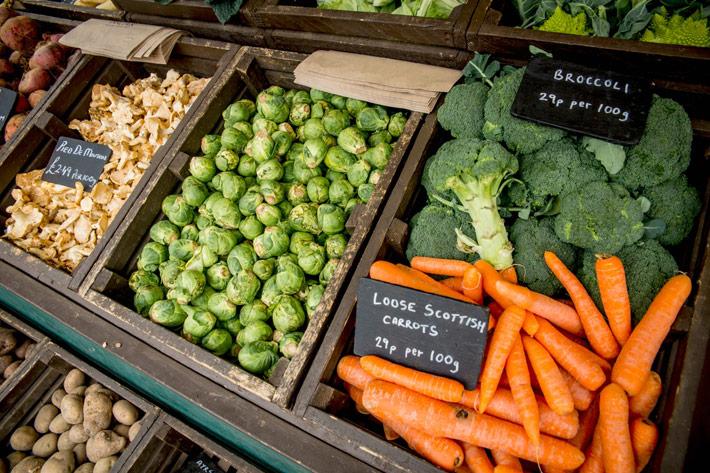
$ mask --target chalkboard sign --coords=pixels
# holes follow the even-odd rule
[[[178,473],[225,473],[222,469],[218,467],[214,461],[204,454],[200,454],[195,458],[188,458]]]
[[[74,187],[77,181],[82,183],[85,191],[90,191],[96,185],[106,163],[112,152],[110,148],[104,145],[66,137],[60,137],[43,174],[43,180],[68,187]]]
[[[354,351],[356,355],[376,355],[399,364],[430,373],[455,379],[463,383],[467,389],[474,389],[477,383],[487,338],[489,313],[487,308],[370,279],[364,277],[359,283],[357,304]]]
[[[18,94],[14,91],[6,88],[0,88],[0,131],[3,131],[8,120],[12,116],[17,98]]]
[[[619,144],[630,145],[638,143],[644,129],[651,100],[650,84],[649,80],[537,56],[529,62],[511,110],[513,116],[591,136]]]

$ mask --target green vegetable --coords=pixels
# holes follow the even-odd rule
[[[162,211],[170,221],[178,227],[182,227],[192,222],[194,215],[194,210],[187,202],[183,196],[179,195],[169,195],[162,201]]]
[[[243,328],[243,326],[240,321],[238,317],[233,317],[233,318],[223,321],[219,324],[221,328],[227,330],[235,338]],[[233,344],[231,349],[240,348],[238,344]],[[236,357],[236,353],[232,353],[232,357]]]
[[[238,233],[236,231],[214,226],[210,226],[201,231],[204,238],[204,245],[217,256],[224,256],[228,255],[234,246],[238,243],[239,237]],[[204,261],[205,266],[209,266],[212,265]]]
[[[257,341],[267,341],[271,339],[273,332],[272,328],[264,322],[259,320],[255,320],[245,325],[243,329],[238,334],[236,338],[236,343],[243,347],[248,344]]]
[[[252,129],[254,134],[260,131],[264,131],[269,136],[278,130],[278,125],[273,121],[265,118],[257,114],[254,118],[252,122]],[[245,150],[246,153],[246,147]]]
[[[284,171],[282,166],[278,159],[274,158],[266,161],[258,165],[256,171],[256,175],[257,181],[269,180],[276,181],[280,180],[283,176]]]
[[[291,226],[295,231],[307,232],[316,235],[321,232],[321,227],[319,223],[318,214],[319,205],[315,204],[309,204],[300,204],[294,207],[290,213],[288,219]]]
[[[450,132],[454,138],[482,138],[482,130],[484,122],[484,109],[488,95],[488,86],[480,82],[455,85],[446,95],[444,103],[437,112],[437,119],[442,128]]]
[[[238,204],[238,208],[240,213],[245,216],[254,215],[258,206],[265,200],[259,191],[250,188],[239,200]]]
[[[374,185],[368,182],[359,186],[357,192],[360,199],[364,202],[368,202],[372,195],[374,191],[375,187]]]
[[[327,133],[336,136],[344,129],[350,125],[350,117],[347,112],[340,110],[331,110],[323,115],[322,122],[323,126]]]
[[[214,156],[218,152],[221,147],[220,136],[218,135],[205,135],[201,140],[200,146],[202,153],[206,156]]]
[[[243,155],[240,160],[237,169],[238,174],[245,177],[254,176],[256,175],[257,161],[252,157],[247,155]]]
[[[149,231],[150,237],[153,241],[164,245],[168,245],[180,237],[180,230],[177,226],[166,220],[163,220],[153,225]]]
[[[280,183],[275,181],[262,181],[259,188],[261,194],[264,198],[265,202],[271,205],[275,205],[284,200],[286,193],[284,186]]]
[[[389,122],[389,116],[387,112],[383,107],[377,106],[366,107],[359,111],[356,117],[356,125],[361,131],[373,132],[387,129]]]
[[[289,241],[289,236],[278,226],[265,227],[264,233],[258,236],[253,242],[253,246],[257,256],[262,259],[277,257],[288,251]]]
[[[663,222],[664,231],[657,238],[658,242],[664,245],[672,246],[680,244],[692,230],[696,218],[701,208],[701,202],[698,190],[688,185],[686,176],[681,176],[658,185],[644,189],[642,195],[649,200],[651,204],[646,216],[649,220],[658,220]]]
[[[246,239],[252,240],[262,233],[264,228],[263,224],[258,220],[256,216],[250,215],[242,220],[239,225],[239,230]]]
[[[230,151],[230,154],[238,157],[235,153],[241,153],[249,140],[250,140],[250,136],[237,129],[232,127],[228,127],[223,130],[221,137],[222,150],[219,151],[215,157],[215,163],[218,168],[224,171],[234,169],[236,166],[235,161],[232,157],[225,159],[219,157],[226,151]],[[229,164],[226,169],[219,164]]]
[[[217,322],[217,318],[211,313],[205,310],[200,310],[188,309],[189,306],[185,306],[184,308],[188,315],[183,323],[183,332],[199,339],[207,335],[215,326]]]
[[[304,303],[305,309],[308,317],[311,318],[315,312],[325,291],[325,287],[321,284],[317,284],[309,287]]]
[[[475,232],[471,224],[471,220],[467,214],[436,203],[432,203],[426,206],[410,220],[409,240],[406,251],[406,255],[409,260],[416,256],[426,256],[439,258],[465,260],[471,262],[477,258],[475,254],[465,253],[458,249],[456,230],[460,229],[462,233],[475,237]]]
[[[336,258],[327,261],[326,265],[324,267],[319,276],[319,282],[323,285],[327,285],[332,278],[335,274],[339,264],[340,260]]]
[[[258,113],[268,120],[271,120],[277,123],[287,120],[289,113],[289,107],[283,96],[271,94],[264,91],[257,95],[256,105]]]
[[[286,334],[280,339],[279,344],[279,351],[285,358],[290,359],[296,354],[298,350],[298,346],[303,336],[303,332],[293,332]]]
[[[193,224],[189,224],[181,228],[179,239],[186,239],[196,241],[199,234],[199,230],[197,226]],[[196,218],[200,216],[198,215]]]
[[[253,265],[258,259],[257,255],[252,245],[247,242],[243,242],[243,243],[236,245],[230,252],[227,258],[227,263],[231,274],[235,276],[243,269],[252,269]]]
[[[350,199],[355,196],[356,191],[352,184],[344,179],[338,179],[331,182],[328,193],[330,202],[344,207]]]
[[[166,246],[156,242],[148,242],[142,249],[137,262],[138,269],[150,272],[155,272],[160,264],[168,259],[168,249]]]
[[[626,158],[626,153],[623,146],[610,143],[606,141],[587,136],[583,136],[581,142],[582,147],[588,151],[594,154],[595,158],[603,165],[607,172],[611,175],[617,174],[623,168]]]
[[[211,331],[201,339],[202,346],[216,355],[221,356],[229,351],[233,342],[232,336],[227,330],[218,328]]]
[[[232,276],[229,270],[227,263],[222,261],[220,261],[209,267],[206,272],[206,279],[209,286],[218,291],[224,290]]]
[[[252,270],[260,280],[265,281],[270,278],[273,274],[275,269],[275,263],[273,259],[266,259],[264,260],[259,260],[254,263]]]
[[[367,142],[370,147],[377,145],[379,143],[392,143],[394,138],[390,132],[385,130],[381,130],[370,135]],[[390,121],[391,124],[394,117]]]
[[[357,157],[338,146],[334,146],[329,148],[325,156],[324,161],[325,164],[328,169],[336,172],[347,173],[353,164],[357,162]],[[389,145],[383,142],[383,145],[389,146]]]
[[[154,303],[163,299],[164,295],[163,291],[158,285],[145,285],[137,289],[134,296],[134,304],[138,313],[142,315],[147,315],[150,308]]]
[[[686,18],[676,13],[671,15],[663,6],[658,12],[653,15],[650,25],[644,32],[640,39],[640,41],[658,43],[675,44],[687,46],[710,47],[710,29],[708,25],[707,12],[703,17],[699,12]],[[708,8],[706,4],[704,8]]]
[[[316,140],[323,137],[327,135],[327,132],[324,126],[321,118],[309,118],[305,123],[303,127],[303,133],[305,140]]]
[[[274,206],[267,203],[260,203],[256,208],[256,217],[263,225],[268,226],[272,226],[277,225],[281,221],[282,215],[279,207]]]
[[[289,119],[293,125],[299,126],[304,125],[306,121],[310,118],[311,112],[311,107],[309,103],[294,103],[290,111]]]
[[[298,264],[305,274],[316,276],[320,274],[326,262],[326,255],[325,248],[314,242],[311,242],[303,244],[298,253]],[[290,293],[286,291],[282,291],[285,293]],[[277,283],[278,281],[278,273],[277,275]]]
[[[206,286],[202,293],[191,301],[191,306],[197,309],[205,310],[209,310],[209,299],[216,293],[210,286]]]
[[[221,172],[214,177],[211,182],[213,187],[218,191],[222,193],[223,197],[232,201],[237,201],[246,193],[247,187],[246,183],[243,177],[240,176],[231,172]]]
[[[231,123],[249,120],[256,111],[256,107],[253,101],[246,99],[242,99],[232,104],[223,111],[222,116],[226,123]]]
[[[136,291],[141,287],[153,285],[159,285],[160,281],[157,275],[153,272],[142,270],[139,269],[133,272],[129,278],[128,284],[131,290]]]
[[[339,233],[344,230],[345,222],[345,216],[343,210],[335,205],[331,204],[321,204],[317,210],[317,218],[318,224],[324,233],[329,235]]]
[[[246,370],[255,374],[262,374],[271,368],[279,359],[277,352],[278,345],[274,342],[258,341],[246,345],[239,351],[238,358],[240,365]]]
[[[592,32],[587,27],[587,18],[585,13],[581,12],[573,16],[566,12],[557,5],[551,17],[544,21],[538,29],[541,31],[580,35],[588,35]]]
[[[350,183],[354,186],[359,186],[366,183],[372,168],[370,164],[366,161],[364,159],[360,159],[350,166],[350,167],[347,171],[347,178]]]
[[[277,264],[276,281],[278,290],[283,294],[294,294],[298,292],[305,283],[305,278],[304,271],[299,265],[286,255],[279,257]]]
[[[272,134],[272,138],[274,142],[276,156],[282,157],[286,155],[290,148],[293,142],[294,138],[289,132],[280,129]]]
[[[231,127],[242,133],[242,134],[246,136],[247,140],[249,140],[254,137],[254,132],[252,126],[252,124],[247,121],[237,121],[239,122],[231,123]]]
[[[400,136],[404,131],[407,121],[406,115],[402,112],[398,112],[393,115],[390,118],[387,130],[388,130],[390,136],[396,138]],[[390,143],[391,139],[384,142]]]
[[[149,311],[149,316],[150,320],[157,324],[167,327],[178,327],[183,323],[187,315],[174,300],[160,300],[153,303]]]
[[[222,148],[215,156],[215,165],[218,170],[223,171],[229,171],[233,170],[237,168],[239,163],[239,155],[233,149]],[[244,135],[237,131],[233,129],[229,129],[235,134],[239,134],[240,136],[244,137]]]
[[[272,310],[272,321],[275,328],[283,333],[288,333],[296,331],[305,324],[306,316],[304,310],[301,304],[295,297],[288,295],[280,295],[277,299]]]
[[[268,321],[270,317],[267,306],[260,300],[255,300],[254,302],[243,306],[240,311],[239,318],[241,323],[245,326],[254,322],[259,321],[263,322]]]
[[[326,143],[320,138],[310,138],[305,141],[303,151],[303,161],[306,166],[310,168],[316,168],[324,160],[328,150]]]
[[[341,148],[350,153],[355,154],[361,154],[367,150],[365,135],[356,127],[347,127],[338,134],[337,143]]]
[[[168,251],[170,259],[174,259],[184,261],[188,261],[198,250],[200,246],[196,241],[184,239],[177,239],[169,245]]]
[[[174,259],[170,259],[160,264],[158,269],[160,277],[160,282],[165,288],[171,289],[175,287],[177,277],[181,272],[185,270],[185,263],[182,261]]]
[[[307,186],[307,196],[310,201],[314,203],[323,203],[328,200],[329,190],[330,181],[325,177],[316,176],[309,180]]]
[[[251,270],[247,269],[243,269],[236,274],[229,282],[226,289],[226,293],[230,301],[237,305],[242,305],[253,302],[261,286],[261,282]]]
[[[174,300],[179,304],[187,304],[202,293],[206,284],[206,279],[202,272],[191,270],[185,270],[176,277],[174,290],[176,295]]]
[[[245,153],[253,158],[258,163],[262,163],[272,158],[275,154],[275,142],[271,137],[269,131],[263,129],[256,131],[254,137],[250,141],[245,148]]]
[[[379,169],[383,169],[386,167],[393,149],[391,145],[387,143],[380,143],[370,148],[362,154],[362,158],[375,168]]]
[[[205,183],[210,182],[217,172],[217,169],[213,158],[206,156],[196,156],[191,158],[189,165],[189,171],[191,175]]]
[[[229,300],[229,298],[225,292],[216,292],[210,296],[208,300],[207,309],[221,321],[226,321],[236,317],[237,306]]]

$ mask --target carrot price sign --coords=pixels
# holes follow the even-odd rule
[[[356,318],[354,351],[356,355],[376,355],[396,363],[430,373],[455,379],[463,383],[467,389],[474,389],[477,383],[487,339],[489,311],[484,307],[363,277],[359,283]]]

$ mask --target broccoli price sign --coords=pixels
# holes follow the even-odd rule
[[[17,98],[17,94],[15,91],[5,88],[0,88],[0,131],[4,130],[7,121],[12,114],[14,109]]]
[[[547,58],[535,57],[529,63],[511,109],[513,116],[591,136],[608,141],[626,145],[637,144],[642,135],[651,101],[650,84],[648,80]]]
[[[358,290],[354,352],[358,355],[376,355],[399,364],[430,373],[455,379],[463,383],[467,389],[474,389],[478,380],[487,339],[489,312],[487,308],[370,279],[362,278]]]
[[[187,460],[179,471],[179,473],[224,473],[224,470],[218,467],[213,460],[203,453],[196,458]]]
[[[110,148],[104,145],[66,137],[60,137],[42,176],[42,180],[69,187],[74,187],[75,182],[82,182],[85,191],[90,191],[96,185],[106,163],[112,152]]]

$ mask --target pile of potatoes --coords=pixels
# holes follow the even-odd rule
[[[64,378],[63,387],[56,389],[51,396],[51,402],[41,407],[35,416],[33,424],[17,428],[10,438],[11,453],[4,459],[0,459],[0,473],[109,473],[121,453],[140,431],[142,413],[131,403],[118,397],[115,393],[101,385],[88,379],[82,371],[73,368]]]
[[[0,326],[0,373],[2,373],[2,378],[0,384],[10,377],[19,367],[24,360],[30,355],[35,343],[25,337],[20,333],[10,328]]]

